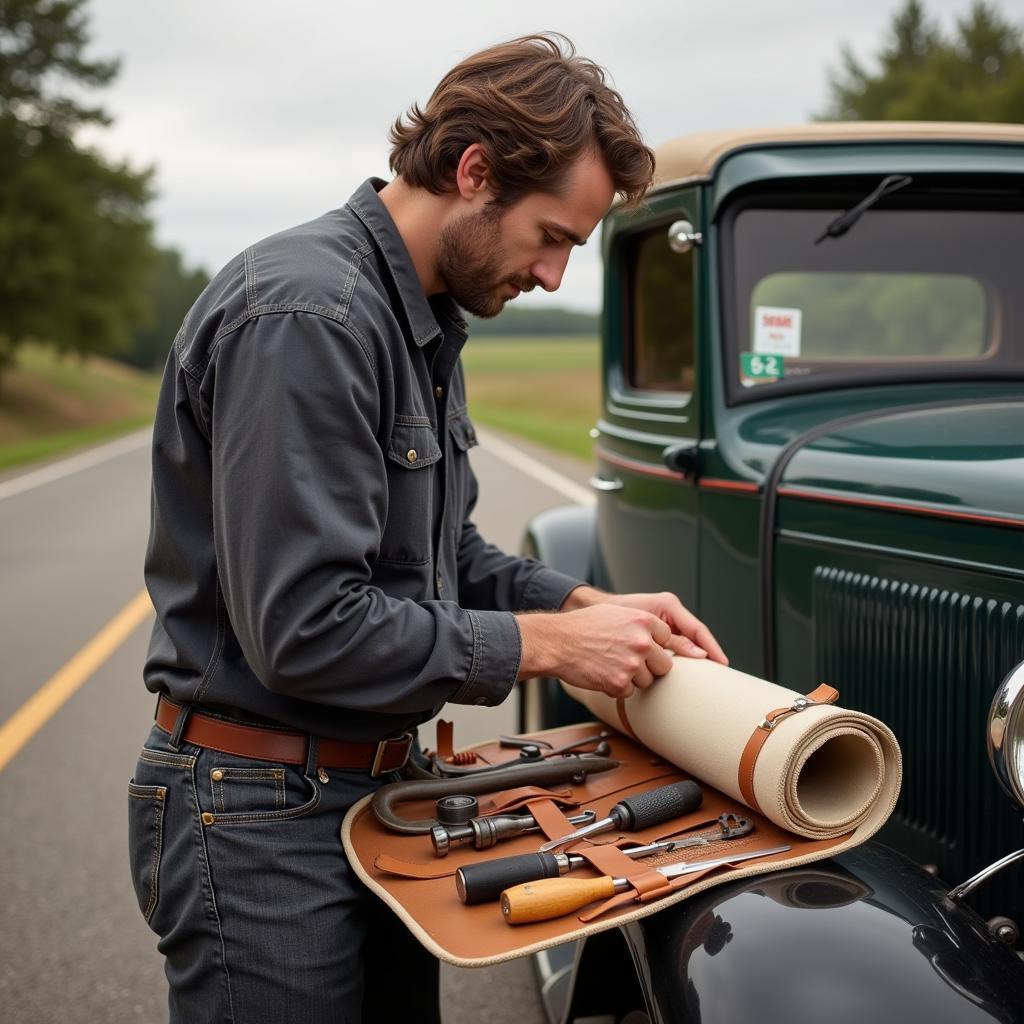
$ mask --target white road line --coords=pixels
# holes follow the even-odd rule
[[[566,476],[558,472],[512,445],[486,431],[477,428],[476,432],[482,447],[503,461],[576,503],[589,506],[596,503],[595,495]]]
[[[151,428],[148,427],[111,442],[14,477],[0,484],[0,500],[2,500],[82,471],[151,444]]]

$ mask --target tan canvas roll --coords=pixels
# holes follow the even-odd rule
[[[895,736],[883,723],[865,714],[830,705],[814,705],[792,712],[805,695],[709,661],[676,657],[671,672],[623,702],[589,691],[567,687],[567,692],[605,722],[635,735],[645,746],[711,786],[759,810],[778,826],[811,839],[831,839],[868,823],[875,832],[894,809],[901,781],[901,755]],[[740,783],[740,767],[753,735],[758,742],[748,800]],[[767,714],[787,708],[770,729],[763,725]]]

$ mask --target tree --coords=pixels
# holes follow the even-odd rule
[[[993,4],[975,1],[967,16],[957,21],[953,34],[945,35],[927,15],[920,0],[908,0],[892,21],[888,36],[876,57],[877,70],[867,70],[846,46],[841,53],[841,68],[830,76],[831,104],[823,116],[824,120],[931,120],[1024,122],[1024,32],[1002,16]]]
[[[85,126],[110,123],[105,111],[75,98],[110,82],[118,70],[116,62],[88,60],[84,54],[88,41],[84,0],[0,0],[0,369],[11,360],[16,346],[30,339],[54,345],[62,352],[115,352],[130,345],[132,327],[147,313],[143,290],[153,249],[146,205],[151,197],[151,171],[138,171],[110,161],[76,141],[76,133]]]
[[[161,369],[184,316],[210,279],[203,269],[188,270],[183,265],[180,253],[174,249],[159,249],[151,269],[145,292],[150,315],[145,325],[134,331],[131,348],[117,357],[122,361],[146,370]]]

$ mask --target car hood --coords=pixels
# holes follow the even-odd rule
[[[785,470],[780,488],[831,493],[855,499],[859,497],[997,516],[1024,522],[1024,399],[940,404],[916,409],[883,411],[846,426],[839,425],[798,450]]]

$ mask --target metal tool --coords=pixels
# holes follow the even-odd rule
[[[627,891],[632,887],[628,879],[604,876],[594,879],[548,878],[530,882],[510,888],[501,894],[502,913],[507,924],[521,924],[551,919],[573,912],[594,901]],[[792,849],[788,843],[769,848],[749,851],[702,860],[679,863],[656,868],[658,872],[668,879],[721,866],[786,852]]]
[[[540,743],[527,740],[511,742],[511,738],[504,737],[498,742],[503,746],[513,746],[519,748],[519,761],[479,767],[474,764],[461,764],[435,760],[435,768],[444,777],[453,777],[482,774],[507,768],[510,764],[529,763],[538,763],[565,755],[579,752],[579,748],[593,744],[593,749],[582,756],[595,756],[606,757],[612,750],[606,739],[611,733],[603,732],[554,749],[543,749]]]
[[[372,808],[379,821],[393,831],[405,834],[429,834],[438,822],[436,818],[412,820],[404,818],[395,811],[396,805],[410,801],[433,799],[453,795],[475,795],[525,785],[548,786],[564,783],[580,784],[588,775],[606,771],[619,766],[619,762],[610,758],[587,754],[532,763],[514,763],[489,771],[450,779],[422,778],[385,784],[373,795]]]
[[[588,863],[584,857],[573,854],[545,853],[532,853],[500,858],[459,868],[456,873],[456,890],[462,902],[469,905],[496,900],[504,890],[522,883],[548,878],[556,878]],[[754,828],[752,822],[732,814],[723,814],[718,820],[718,827],[713,831],[676,840],[667,840],[634,847],[622,848],[622,853],[633,860],[695,846],[704,846],[746,835]]]
[[[703,798],[702,790],[695,782],[688,780],[670,784],[626,798],[615,805],[606,817],[590,825],[544,844],[539,848],[539,852],[544,853],[596,833],[612,829],[637,830],[692,812],[700,806]]]
[[[522,814],[505,814],[474,817],[464,824],[452,825],[438,823],[430,831],[436,857],[445,857],[452,846],[472,842],[474,848],[480,850],[490,848],[500,841],[530,832],[538,831],[540,827],[530,813]],[[596,815],[595,811],[588,810],[568,819],[571,823],[586,824],[594,821]]]
[[[551,743],[543,740],[526,737],[515,737],[503,736],[499,737],[499,746],[504,747],[514,747],[522,749],[539,748],[545,748],[539,756],[547,758],[571,752],[577,752],[583,747],[593,744],[598,745],[593,752],[598,752],[602,742],[611,738],[614,734],[607,730],[603,730],[554,749]]]
[[[438,822],[444,825],[460,825],[469,821],[479,814],[479,802],[475,796],[464,794],[454,794],[442,797],[436,801],[435,810]]]

